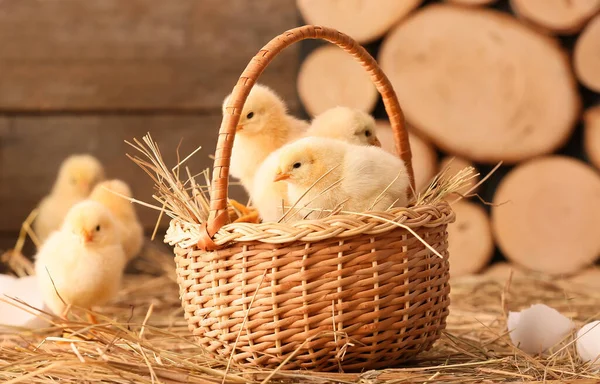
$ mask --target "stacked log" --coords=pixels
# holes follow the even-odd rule
[[[462,199],[453,205],[458,220],[449,227],[451,275],[456,276],[483,272],[496,260],[503,276],[508,268],[584,280],[597,275],[596,264],[600,257],[600,101],[600,0],[511,0],[507,2],[492,0],[441,0],[424,4],[420,1],[374,1],[296,0],[305,22],[332,26],[355,38],[373,52],[395,89],[409,125],[417,188],[422,190],[436,173],[448,167],[450,175],[470,165],[484,172],[470,185],[447,201],[452,202],[462,195]],[[376,106],[378,96],[358,67],[353,67],[341,49],[325,46],[310,52],[302,64],[298,80],[300,98],[309,115],[313,115],[334,105],[347,105],[372,113],[378,121],[378,134],[393,153],[385,111]],[[501,160],[500,171],[468,196],[463,195]]]
[[[338,47],[328,45],[316,49],[302,64],[298,72],[297,86],[300,99],[308,113],[313,117],[333,107],[340,105],[358,109],[368,113],[372,111],[378,99],[378,93],[368,74],[356,60]]]
[[[587,87],[596,92],[600,92],[600,54],[598,53],[600,50],[600,15],[592,19],[578,38],[573,53],[573,64],[575,69],[575,73],[582,84]]]

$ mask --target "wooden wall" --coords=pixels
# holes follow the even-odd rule
[[[71,153],[90,152],[104,162],[109,177],[122,178],[132,185],[136,197],[149,202],[152,186],[148,177],[124,155],[130,149],[124,142],[150,132],[161,147],[167,161],[174,161],[174,153],[179,141],[183,137],[182,153],[187,153],[201,144],[204,149],[190,166],[199,171],[211,165],[208,155],[213,153],[221,117],[220,106],[251,57],[274,36],[299,24],[294,0],[168,0],[1,0],[0,5],[0,213],[0,249],[11,246],[22,221],[52,185],[59,163]],[[281,54],[260,79],[275,88],[288,102],[292,110],[299,108],[295,88],[298,48],[292,47]],[[148,229],[154,225],[157,215],[149,209],[137,207]],[[243,198],[242,191],[233,189],[234,197]]]

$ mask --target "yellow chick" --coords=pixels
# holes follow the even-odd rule
[[[137,256],[143,247],[144,237],[144,231],[133,205],[130,201],[121,196],[132,198],[132,192],[129,186],[121,180],[114,179],[99,183],[92,191],[89,199],[101,203],[110,210],[116,220],[117,227],[126,256],[130,260]]]
[[[275,182],[286,181],[288,190],[287,194],[290,205],[298,202],[296,218],[314,218],[319,216],[321,208],[326,211],[340,209],[347,211],[357,212],[385,210],[393,206],[405,206],[408,202],[409,180],[405,164],[402,160],[378,147],[354,145],[340,140],[317,137],[308,137],[286,145],[280,150],[278,165],[274,179]]]
[[[104,170],[102,165],[94,156],[82,154],[84,155],[73,155],[64,160],[59,169],[58,175],[49,195],[43,198],[38,206],[39,212],[33,226],[34,231],[42,244],[52,232],[59,229],[66,214],[72,206],[88,197],[95,184],[104,179]]]
[[[286,143],[301,136],[308,127],[308,122],[296,118],[288,114],[287,107],[281,98],[272,89],[260,84],[255,84],[251,90],[243,108],[237,128],[232,151],[230,166],[230,175],[239,180],[250,195],[256,170],[268,155]],[[225,98],[223,105],[224,114],[229,101],[230,95]]]
[[[381,144],[376,134],[375,120],[368,114],[358,110],[346,107],[336,107],[323,112],[314,119],[304,136],[332,138],[358,145],[370,145],[381,147]],[[287,184],[273,181],[278,165],[280,148],[269,155],[260,166],[256,173],[251,195],[253,203],[263,221],[276,221],[280,219],[285,211],[284,207],[289,205],[287,198]]]
[[[289,205],[287,199],[287,184],[283,183],[274,182],[274,178],[279,164],[279,156],[283,147],[271,153],[262,163],[256,172],[252,189],[251,194],[252,203],[258,212],[263,222],[276,222],[282,216],[285,211],[284,207]]]
[[[354,144],[363,145],[382,146],[376,135],[376,123],[373,117],[366,113],[357,109],[342,106],[338,106],[330,109],[316,116],[312,121],[310,126],[306,132],[305,136],[311,136],[326,137],[343,140]]]
[[[88,309],[102,305],[115,296],[119,289],[127,258],[122,248],[113,216],[108,209],[98,202],[87,200],[75,205],[70,209],[60,230],[53,232],[38,252],[35,259],[35,272],[46,304],[55,314],[64,316],[68,304]]]

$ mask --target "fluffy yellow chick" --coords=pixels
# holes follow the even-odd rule
[[[336,107],[328,110],[315,117],[304,136],[332,138],[358,145],[370,145],[381,147],[381,144],[376,134],[376,124],[374,119],[368,114],[358,110],[346,107]],[[251,195],[253,203],[263,221],[278,221],[285,211],[284,207],[290,205],[287,199],[287,184],[273,181],[277,170],[281,148],[269,155],[260,166],[256,173]]]
[[[132,192],[129,186],[121,180],[114,179],[112,180],[104,181],[96,185],[89,198],[102,204],[110,210],[116,220],[117,230],[121,238],[122,246],[129,261],[137,256],[143,247],[144,237],[144,232],[133,205],[130,201],[121,196],[132,198]]]
[[[53,232],[38,252],[35,259],[35,271],[46,305],[56,314],[65,315],[66,305],[72,305],[88,309],[102,305],[115,296],[119,288],[127,258],[122,248],[113,216],[107,208],[95,201],[86,200],[75,205],[70,209],[60,230]]]
[[[296,118],[288,114],[287,107],[281,98],[272,89],[260,84],[255,84],[251,90],[243,108],[237,128],[232,151],[230,166],[230,175],[238,179],[246,190],[250,194],[256,170],[268,155],[286,143],[302,135],[308,126],[308,122]],[[230,95],[225,98],[223,105],[224,114],[229,101]]]
[[[284,206],[289,206],[287,199],[287,184],[273,181],[279,164],[279,154],[283,147],[271,153],[262,163],[256,172],[251,193],[252,203],[257,210],[263,222],[276,222],[283,214],[285,210]]]
[[[366,113],[360,110],[342,106],[338,106],[330,109],[320,114],[313,119],[310,126],[306,132],[305,136],[311,136],[326,137],[343,140],[354,144],[363,145],[382,146],[376,135],[376,123],[373,117]]]
[[[409,180],[405,164],[402,160],[378,147],[354,145],[340,140],[317,137],[307,137],[287,145],[281,149],[276,174],[273,180],[277,182],[286,181],[288,191],[288,201],[292,204],[299,201],[296,207],[300,209],[295,218],[305,217],[310,218],[318,217],[320,209],[331,210],[339,208],[343,210],[356,212],[384,210],[392,206],[405,206],[408,202],[408,193]]]
[[[64,160],[59,169],[58,175],[49,195],[43,198],[38,206],[39,212],[33,226],[34,231],[38,238],[43,243],[52,232],[60,228],[63,220],[68,211],[72,206],[88,197],[95,184],[104,179],[104,170],[102,165],[94,156],[82,154],[84,155],[73,155]]]

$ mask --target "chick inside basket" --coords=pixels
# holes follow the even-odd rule
[[[360,212],[369,210],[384,211],[393,207],[407,206],[411,183],[403,160],[381,148],[374,118],[360,110],[339,106],[326,110],[309,122],[290,115],[284,102],[271,88],[257,83],[252,89],[243,107],[237,128],[231,158],[230,172],[234,179],[238,179],[250,197],[254,210],[249,210],[236,201],[230,201],[237,216],[236,221],[291,222],[296,220],[321,218],[333,213]],[[223,109],[227,114],[230,95],[224,100]]]

